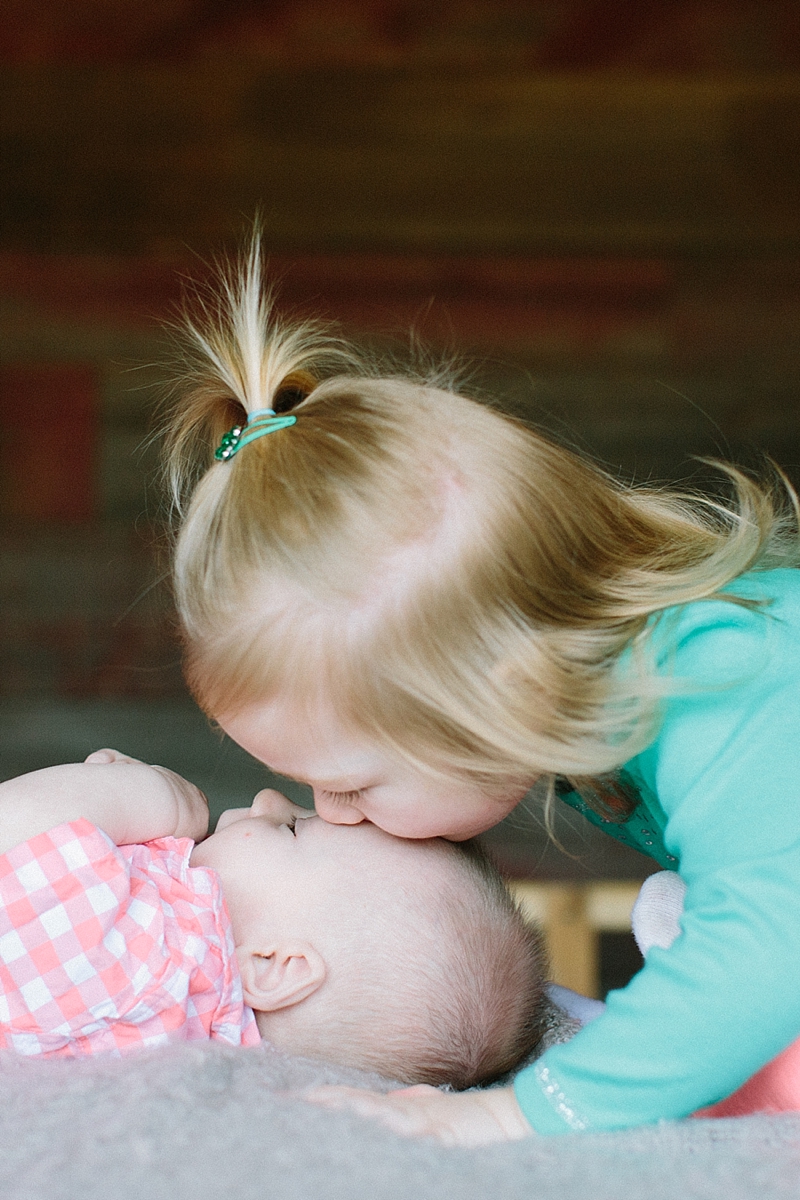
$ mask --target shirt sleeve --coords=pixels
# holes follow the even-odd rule
[[[538,1133],[610,1129],[687,1115],[728,1095],[800,1034],[800,604],[793,580],[789,603],[756,612],[724,601],[690,605],[676,621],[665,671],[692,684],[666,704],[659,735],[638,761],[639,769],[667,815],[664,844],[678,859],[687,890],[681,934],[669,950],[653,949],[644,968],[625,989],[609,994],[606,1012],[566,1045],[555,1047],[517,1077],[514,1088],[523,1111]]]
[[[54,828],[18,845],[0,857],[0,1044],[24,1054],[55,1053],[98,1031],[135,1003],[127,948],[118,933],[119,919],[131,905],[130,873],[124,856],[107,835],[84,819]]]

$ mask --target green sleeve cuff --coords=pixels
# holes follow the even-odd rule
[[[543,1059],[538,1060],[521,1071],[514,1079],[513,1086],[517,1101],[524,1115],[537,1134],[544,1135],[566,1134],[585,1131],[589,1126],[572,1104],[561,1088],[547,1065],[546,1054]]]

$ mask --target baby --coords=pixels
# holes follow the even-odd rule
[[[539,933],[524,923],[495,871],[474,848],[436,839],[405,841],[368,824],[330,825],[271,790],[260,791],[250,808],[226,811],[209,837],[206,798],[191,783],[164,769],[103,749],[81,763],[47,768],[0,784],[0,1046],[23,1054],[72,1056],[201,1038],[252,1046],[263,1038],[281,1049],[379,1072],[400,1081],[475,1085],[506,1073],[534,1048],[541,1034],[544,964]]]

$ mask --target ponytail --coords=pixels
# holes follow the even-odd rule
[[[257,230],[247,252],[238,262],[220,267],[216,291],[195,292],[187,304],[179,327],[180,355],[176,401],[171,405],[165,429],[165,462],[168,487],[175,510],[181,515],[189,493],[200,475],[213,463],[213,453],[224,433],[234,425],[244,424],[251,413],[269,409],[280,415],[291,411],[311,394],[321,377],[334,373],[365,371],[356,354],[321,321],[307,320],[293,324],[281,319],[275,312],[273,289],[265,286],[261,247]]]

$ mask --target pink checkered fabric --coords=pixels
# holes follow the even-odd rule
[[[119,1054],[141,1047],[176,1041],[215,1039],[235,1045],[257,1045],[260,1039],[252,1010],[244,1005],[231,928],[216,872],[188,865],[193,841],[166,837],[146,844],[117,847],[98,827],[83,819],[56,827],[0,855],[0,1047],[26,1055],[71,1056],[108,1052]]]

